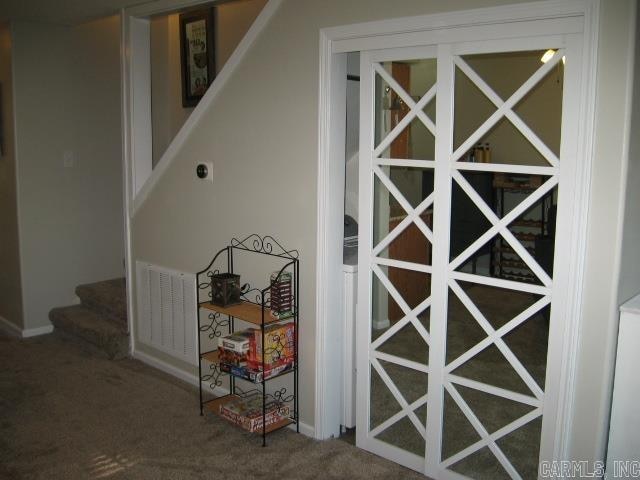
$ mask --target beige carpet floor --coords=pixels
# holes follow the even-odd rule
[[[269,437],[269,446],[262,448],[259,439],[213,416],[200,417],[197,402],[197,392],[193,387],[134,360],[109,361],[90,348],[57,333],[23,341],[0,334],[0,478],[4,480],[33,479],[244,479],[424,479],[424,477],[338,440],[319,442],[285,429]]]

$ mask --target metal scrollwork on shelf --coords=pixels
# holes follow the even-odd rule
[[[251,288],[250,284],[246,283],[241,287],[240,295],[242,300],[260,305],[262,305],[264,300],[264,306],[269,308],[270,304],[269,299],[270,294],[269,290],[265,291],[257,288]]]
[[[270,335],[268,344],[273,345],[270,347],[265,349],[265,355],[271,358],[272,362],[278,361],[282,359],[284,355],[287,350],[292,351],[294,347],[293,341],[286,341],[284,337],[277,333]]]
[[[276,402],[281,405],[292,402],[294,399],[294,394],[287,395],[287,391],[286,387],[283,387],[278,390],[274,391],[273,394],[268,394],[267,397],[272,399]]]
[[[217,387],[222,387],[222,380],[220,377],[228,375],[224,372],[222,372],[217,364],[211,363],[209,369],[210,369],[210,373],[202,375],[201,380],[203,382],[209,382],[209,386],[212,391]]]
[[[203,290],[208,289],[207,294],[208,298],[212,298],[211,285],[211,278],[215,275],[219,274],[220,270],[218,269],[214,269],[216,270],[209,270],[206,272],[206,276],[208,280],[204,282],[200,282],[198,277],[198,283],[197,285],[198,289]]]
[[[267,393],[266,396],[267,401],[276,403],[280,407],[286,404],[293,402],[295,396],[292,394],[287,395],[287,387],[283,387],[271,393]],[[244,399],[255,395],[260,397],[262,394],[261,390],[253,388],[246,391],[236,385],[235,390],[235,394]]]
[[[288,250],[281,245],[276,239],[269,235],[262,237],[257,234],[252,234],[241,240],[234,237],[231,241],[231,246],[237,248],[266,254],[294,259],[298,259],[299,253],[297,250]]]
[[[205,325],[201,325],[199,329],[201,333],[202,332],[209,332],[208,335],[209,339],[219,338],[223,333],[222,328],[226,327],[227,331],[230,324],[230,318],[226,316],[223,319],[221,314],[217,312],[212,312],[207,315],[207,317],[210,321],[210,323]]]

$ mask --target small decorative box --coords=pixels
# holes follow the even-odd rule
[[[229,273],[222,273],[212,275],[211,286],[212,290],[211,303],[215,305],[224,307],[235,304],[241,303],[240,294],[241,296],[240,279],[240,275]]]

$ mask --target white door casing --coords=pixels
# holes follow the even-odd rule
[[[361,52],[360,230],[358,304],[358,414],[357,445],[436,478],[457,477],[448,467],[487,446],[511,478],[522,478],[496,442],[500,439],[544,414],[539,458],[549,460],[555,457],[562,358],[567,325],[565,305],[570,304],[568,288],[574,230],[570,221],[576,190],[578,148],[582,61],[582,35],[577,33],[497,40],[484,40],[487,36],[479,28],[477,42],[442,43],[436,46],[365,51]],[[514,111],[513,107],[565,56],[568,60],[565,70],[565,82],[572,87],[563,91],[562,139],[559,158]],[[543,50],[548,48],[558,49],[552,60],[543,65],[508,98],[502,99],[466,63],[461,55],[510,51]],[[559,184],[556,258],[553,280],[506,227]],[[459,159],[503,117],[509,120],[546,160],[549,166],[467,163]],[[468,170],[543,175],[547,180],[503,218],[499,218],[464,178],[463,173]],[[547,375],[544,391],[503,340],[504,336],[545,307],[552,303]],[[488,241],[498,235],[517,253],[539,280],[538,285],[461,272],[456,270]],[[472,134],[454,150],[453,145],[454,105],[454,68],[459,69],[495,105],[496,111]],[[461,281],[540,295],[539,299],[499,329],[495,330],[460,286]],[[491,224],[490,229],[449,262],[450,203],[453,183],[465,192]],[[494,344],[532,392],[526,395],[461,377],[451,372]],[[457,384],[531,406],[531,411],[495,432],[490,433],[458,392]],[[447,300],[450,288],[485,332],[486,338],[450,363],[446,363]],[[437,54],[437,88],[432,88],[418,101],[414,101],[382,66],[384,61],[433,58]],[[395,160],[379,158],[399,132],[415,117],[436,137],[435,159]],[[442,458],[443,396],[446,390],[481,438],[478,442],[447,458]],[[410,112],[378,145],[374,143],[375,120],[374,101],[376,75],[392,88],[410,108]],[[435,190],[414,209],[391,181],[384,167],[392,165],[435,168]],[[420,265],[378,256],[395,237],[412,222],[433,245],[433,265]],[[427,394],[412,403],[407,401],[380,364],[380,359],[429,374],[428,423],[423,426],[413,411],[427,403]],[[431,273],[431,295],[412,310],[382,271],[380,265]],[[379,352],[380,345],[410,322],[429,345],[429,361],[427,366]],[[374,242],[374,181],[377,177],[406,212],[406,219],[379,242]],[[406,316],[376,340],[371,339],[372,316],[372,281],[378,278]],[[373,437],[403,418],[408,418],[427,442],[423,458]],[[377,373],[396,399],[402,410],[374,428],[370,427],[371,371]],[[423,330],[416,316],[427,308],[431,308],[430,332]],[[433,232],[420,218],[421,212],[434,205]],[[422,110],[434,97],[436,91],[436,125]]]

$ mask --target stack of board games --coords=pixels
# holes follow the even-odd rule
[[[220,370],[253,382],[257,383],[291,369],[294,363],[295,328],[293,322],[282,325],[265,326],[264,337],[266,345],[263,364],[262,333],[260,329],[250,329],[239,331],[225,337],[219,338],[218,350],[220,366]]]
[[[264,353],[264,359],[265,365],[262,365],[263,354],[262,339],[260,332],[256,332],[255,343],[251,343],[251,349],[256,348],[250,353],[248,362],[250,367],[260,370],[264,367],[266,369],[273,368],[293,362],[294,358],[295,336],[295,325],[292,323],[272,325],[265,328],[264,337],[265,344]]]
[[[250,432],[260,431],[263,426],[263,414],[262,395],[257,393],[244,397],[239,397],[219,406],[219,412],[222,417]],[[271,400],[265,406],[265,413],[264,422],[265,426],[271,425],[289,416],[289,407]]]
[[[224,337],[220,337],[218,342],[219,362],[237,366],[246,366],[251,349],[251,343],[254,342],[254,329],[248,329],[233,333]]]

